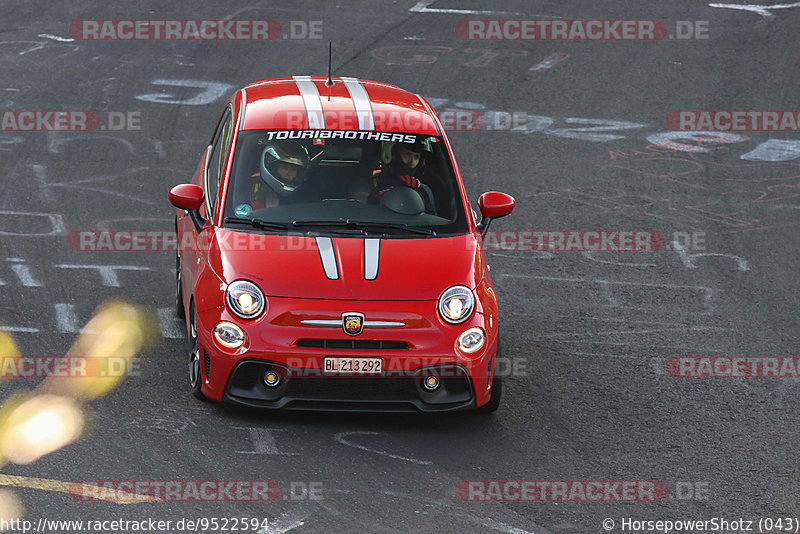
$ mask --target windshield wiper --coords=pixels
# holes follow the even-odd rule
[[[259,219],[251,219],[236,217],[226,217],[224,220],[225,223],[232,223],[247,224],[260,229],[271,230],[288,230],[288,225]]]
[[[345,221],[296,221],[291,224],[296,227],[304,227],[308,226],[319,227],[336,227],[357,230],[379,230],[383,229],[400,230],[412,233],[424,235],[436,235],[435,231],[429,229],[410,226],[405,223],[362,222],[349,219]]]

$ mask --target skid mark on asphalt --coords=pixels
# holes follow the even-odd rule
[[[420,460],[406,457],[390,453],[386,451],[374,449],[366,446],[354,443],[346,439],[347,436],[360,435],[382,435],[382,432],[368,431],[355,431],[353,432],[343,432],[335,435],[334,439],[341,444],[391,458],[416,464],[421,465],[432,465],[431,461]]]
[[[696,269],[697,267],[694,262],[694,259],[700,257],[727,257],[734,260],[739,271],[749,271],[748,261],[736,255],[720,253],[701,253],[691,254],[687,252],[685,248],[676,241],[672,243],[674,250],[678,253],[682,262],[686,268],[692,269]]]
[[[269,521],[269,524],[266,528],[259,530],[257,534],[283,534],[305,524],[305,520],[309,517],[310,513],[285,512],[278,517]]]
[[[146,167],[136,167],[127,170],[122,173],[98,176],[74,181],[66,182],[46,183],[45,188],[57,187],[104,194],[150,205],[156,205],[158,203],[111,189],[107,189],[102,187],[90,186],[81,184],[104,182],[111,180],[116,180],[131,174],[144,173],[154,169]]]
[[[732,331],[734,329],[709,326],[693,326],[677,325],[676,327],[670,328],[657,328],[631,331],[619,330],[600,332],[587,332],[583,331],[577,332],[566,332],[542,335],[538,335],[537,338],[579,337],[610,335],[618,336],[625,335],[636,335],[649,334],[658,332],[681,331],[704,331],[708,330],[723,331]]]
[[[558,64],[564,61],[570,57],[570,53],[554,53],[547,57],[537,64],[532,66],[528,70],[531,72],[545,72],[549,70]]]
[[[281,452],[278,448],[273,432],[286,431],[289,429],[264,428],[258,427],[241,427],[237,426],[231,428],[241,430],[247,430],[251,439],[253,450],[237,450],[236,453],[241,454],[262,454],[288,456],[295,456],[300,453],[293,453]]]
[[[200,106],[210,104],[226,95],[235,88],[231,84],[202,80],[174,79],[157,79],[150,82],[154,85],[161,85],[173,87],[201,89],[194,97],[181,99],[170,93],[164,94],[160,93],[136,95],[134,98],[138,100],[154,103],[172,104],[179,105],[193,105]]]
[[[551,534],[550,531],[535,523],[531,523],[532,531],[525,530],[488,517],[480,517],[464,511],[460,510],[453,512],[454,505],[446,501],[431,499],[422,500],[420,497],[399,492],[386,490],[380,490],[379,494],[389,496],[395,499],[406,499],[433,509],[424,510],[420,510],[419,513],[427,515],[444,515],[450,513],[454,516],[492,529],[493,530],[510,534],[532,534],[535,532],[538,534]]]
[[[156,415],[146,415],[135,417],[131,420],[125,423],[124,429],[130,430],[133,429],[138,431],[143,430],[153,435],[170,436],[178,435],[188,428],[197,426],[195,422],[190,418],[182,414],[176,412]]]
[[[709,287],[671,284],[661,284],[638,282],[616,281],[602,279],[546,276],[520,274],[500,273],[498,278],[517,278],[540,281],[560,282],[584,285],[597,285],[601,289],[606,286],[604,295],[608,306],[630,310],[653,310],[653,307],[633,305],[618,301],[621,295],[608,293],[614,288],[631,289],[638,287],[647,290],[663,290],[675,293],[682,292],[699,293],[702,300],[702,311],[695,312],[703,315],[710,314],[713,308],[713,299],[717,291]]]
[[[1,41],[0,45],[31,45],[18,53],[18,55],[24,55],[36,51],[44,49],[54,50],[46,45],[50,44],[54,44],[57,46],[66,46],[70,48],[69,52],[73,52],[81,49],[77,45],[65,43],[55,43],[52,41],[45,40],[43,41]],[[4,46],[3,49],[8,49]]]
[[[621,262],[617,262],[608,260],[602,260],[595,257],[595,253],[590,251],[582,252],[581,253],[582,256],[594,262],[605,264],[618,266],[633,267],[655,267],[658,265],[654,263]]]
[[[53,154],[59,154],[61,151],[61,147],[67,143],[75,141],[86,142],[91,142],[97,140],[110,140],[121,144],[129,153],[133,154],[135,151],[134,145],[128,140],[115,136],[109,135],[71,136],[52,135],[48,135],[47,145],[48,153]]]
[[[36,212],[18,211],[0,210],[0,219],[5,223],[9,220],[8,216],[17,217],[38,217],[47,219],[50,229],[46,232],[35,232],[29,233],[14,231],[7,231],[0,229],[0,236],[25,237],[37,237],[61,235],[66,233],[66,225],[63,215],[55,213],[46,213]]]

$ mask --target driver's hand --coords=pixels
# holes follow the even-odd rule
[[[420,180],[413,176],[409,175],[400,175],[399,178],[409,187],[414,189],[418,189],[422,186]]]

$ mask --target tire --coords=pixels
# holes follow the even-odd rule
[[[200,353],[199,343],[197,334],[196,317],[194,307],[194,302],[190,307],[190,319],[189,340],[191,348],[189,363],[189,384],[192,395],[198,399],[205,400],[206,398],[201,389],[202,383],[202,359]]]
[[[492,385],[490,390],[491,398],[487,403],[477,408],[476,412],[480,414],[487,414],[495,412],[499,408],[502,396],[502,384],[503,382],[502,377],[496,374],[497,366],[497,362],[501,354],[500,347],[500,342],[498,338],[497,350],[495,360],[495,365]]]

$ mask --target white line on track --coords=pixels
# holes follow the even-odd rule
[[[67,303],[56,303],[54,306],[55,310],[57,327],[60,333],[78,333],[80,329],[74,305]]]
[[[60,42],[74,42],[75,40],[76,39],[70,38],[66,38],[54,35],[48,34],[39,34],[38,37],[52,40]]]
[[[786,9],[800,7],[800,2],[796,2],[791,4],[760,5],[742,4],[709,3],[709,7],[734,9],[748,11],[756,13],[763,17],[770,18],[776,16],[769,10],[778,9]]]
[[[522,13],[514,12],[483,10],[473,10],[442,8],[433,8],[427,7],[433,4],[435,0],[421,0],[409,9],[409,11],[419,13],[438,13],[451,14],[474,15],[520,15]],[[525,15],[530,18],[539,18],[560,19],[560,16],[544,15]]]
[[[0,326],[0,331],[12,332],[23,333],[38,333],[40,329],[34,328],[24,327],[4,326]]]
[[[171,339],[181,339],[185,337],[185,333],[182,327],[183,322],[175,315],[174,308],[158,308],[157,313],[159,324],[164,338]]]

